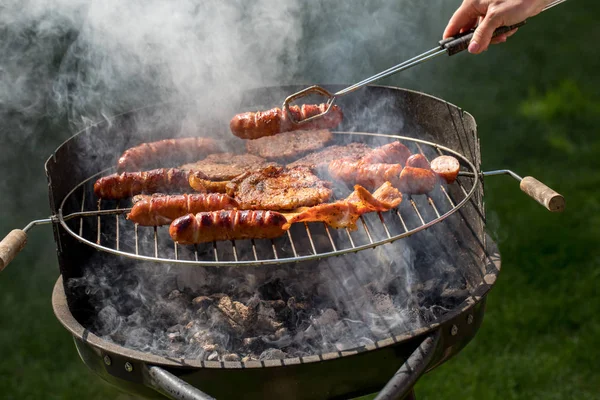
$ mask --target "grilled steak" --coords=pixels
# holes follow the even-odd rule
[[[285,132],[273,137],[265,137],[247,141],[246,146],[248,152],[268,159],[283,159],[297,157],[311,151],[317,150],[322,148],[333,139],[333,134],[328,129],[321,129],[321,130]]]
[[[238,155],[230,153],[216,153],[210,155],[204,159],[199,161],[181,166],[180,169],[200,172],[210,180],[217,181],[224,181],[229,180],[248,171],[255,171],[263,168],[269,165],[274,165],[263,158],[250,154],[246,154]]]
[[[306,167],[286,168],[270,166],[260,171],[244,174],[232,180],[227,186],[227,193],[238,201],[241,209],[289,210],[304,206],[312,206],[329,200],[332,194],[329,183],[321,180]]]
[[[292,168],[299,166],[307,167],[321,173],[326,171],[330,162],[334,160],[343,158],[348,159],[357,160],[367,154],[372,149],[363,143],[351,143],[347,145],[336,145],[328,147],[320,151],[309,154],[304,157],[299,159],[287,166]]]

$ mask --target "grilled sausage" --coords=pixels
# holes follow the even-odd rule
[[[229,210],[225,211],[202,212],[195,214],[191,214],[178,218],[171,223],[169,230],[172,239],[176,242],[182,244],[191,244],[225,240],[257,239],[264,238],[274,238],[280,236],[285,232],[282,226],[287,222],[285,217],[279,212],[259,210]]]
[[[366,155],[361,159],[364,163],[373,164],[377,163],[390,164],[399,164],[404,166],[411,155],[411,151],[404,145],[397,141],[376,148]]]
[[[188,162],[196,161],[203,158],[212,153],[221,151],[219,144],[216,140],[208,138],[201,138],[192,137],[188,138],[169,139],[153,142],[140,144],[125,151],[119,159],[117,167],[118,172],[131,171],[141,171],[146,169],[168,164],[179,165]]]
[[[285,111],[278,108],[274,108],[266,111],[250,112],[235,115],[230,122],[230,128],[233,134],[243,139],[255,139],[266,136],[271,136],[283,132],[299,130],[328,129],[336,127],[343,120],[343,114],[339,106],[333,105],[327,114],[313,121],[302,124],[294,124]],[[323,112],[327,109],[327,104],[314,105],[290,106],[290,111],[296,121],[299,121],[314,116]]]
[[[406,166],[400,174],[399,182],[399,186],[397,186],[401,192],[411,194],[425,194],[433,190],[437,181],[437,175],[432,171],[433,170]]]
[[[431,169],[431,167],[429,163],[425,157],[421,154],[414,154],[408,158],[406,162],[406,166],[412,167],[416,168]]]
[[[128,215],[127,219],[144,226],[157,226],[170,224],[175,219],[190,213],[194,213],[230,209],[237,207],[237,202],[232,198],[226,195],[213,193],[209,194],[191,194],[173,195],[145,196],[137,201]]]
[[[388,180],[392,185],[397,187],[399,184],[399,177],[403,167],[399,164],[385,164],[381,163],[373,164],[368,164],[361,161],[354,161],[347,159],[340,159],[332,161],[329,165],[329,173],[333,178],[353,185],[358,184],[370,190],[377,188]]]
[[[189,185],[188,180],[189,172],[185,170],[173,169],[156,169],[148,171],[138,172],[126,172],[119,174],[114,174],[98,179],[94,185],[94,192],[99,198],[108,199],[120,199],[129,197],[143,193],[154,193],[164,191],[170,192],[189,189]]]
[[[431,166],[432,170],[445,180],[449,184],[454,182],[458,175],[460,168],[460,164],[458,160],[454,157],[450,156],[440,156],[432,160]]]

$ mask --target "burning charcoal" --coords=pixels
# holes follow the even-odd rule
[[[121,323],[122,317],[119,316],[118,312],[115,308],[111,306],[107,306],[102,309],[98,314],[98,320],[100,328],[100,334],[104,335],[105,334],[111,335],[115,330],[119,329]]]
[[[469,291],[466,289],[456,289],[446,288],[440,295],[441,299],[441,303],[446,307],[453,307],[458,305],[466,299],[469,295]]]
[[[217,301],[224,297],[226,297],[228,296],[224,293],[214,293],[216,294],[211,294],[209,297],[212,299]]]
[[[240,361],[240,357],[238,354],[234,353],[231,353],[224,355],[222,359],[224,361]]]
[[[258,289],[260,297],[263,298],[277,300],[282,300],[286,301],[289,297],[284,284],[281,279],[277,278],[272,281],[265,284],[259,287]]]
[[[206,310],[209,306],[213,304],[213,299],[209,297],[205,296],[198,296],[192,300],[192,304],[198,309],[201,310]]]
[[[223,315],[227,317],[227,322],[236,332],[241,333],[249,326],[257,316],[257,315],[253,310],[241,303],[236,301],[232,301],[230,297],[226,296],[221,298],[216,306]]]
[[[217,361],[219,357],[219,353],[217,351],[213,351],[212,354],[211,352],[207,358],[208,361]]]
[[[286,353],[278,349],[273,348],[269,348],[261,353],[259,357],[259,360],[263,361],[268,360],[273,360],[282,359],[286,358]]]
[[[278,313],[283,310],[286,306],[286,302],[282,300],[269,300],[265,302],[269,304],[269,306],[276,312],[274,313]]]
[[[217,345],[213,344],[208,344],[201,346],[204,351],[205,349],[205,352],[216,352],[216,350],[218,347]]]
[[[173,300],[181,298],[184,296],[183,293],[176,289],[172,291],[171,291],[168,296],[167,295],[168,300]]]
[[[387,314],[396,314],[396,309],[393,302],[392,298],[387,294],[382,293],[378,293],[371,296],[372,298],[372,303],[374,304],[375,308],[378,313]]]
[[[269,335],[262,340],[270,346],[274,346],[280,348],[288,346],[292,343],[292,338],[287,329],[285,328],[280,328],[275,334]]]
[[[172,332],[167,334],[168,339],[172,342],[174,342],[183,340],[183,338],[180,332]]]
[[[321,315],[314,320],[314,324],[319,327],[323,326],[332,325],[339,320],[339,317],[336,311],[332,309],[326,309]]]
[[[253,355],[249,355],[244,357],[243,357],[241,361],[244,362],[252,361],[256,361],[259,359]]]
[[[168,337],[170,343],[181,341],[184,341],[184,334],[183,336],[184,327],[178,324],[167,329],[167,339]]]
[[[256,353],[261,353],[267,346],[265,342],[259,337],[251,337],[247,338],[244,338],[242,342],[242,349],[247,352]]]

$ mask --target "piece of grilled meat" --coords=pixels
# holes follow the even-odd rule
[[[199,193],[195,194],[167,195],[139,195],[134,199],[135,203],[126,218],[143,226],[157,226],[170,224],[176,218],[192,213],[232,209],[237,208],[237,202],[232,198],[224,194],[210,193]]]
[[[311,153],[287,165],[291,168],[299,166],[307,167],[321,175],[326,173],[330,162],[337,159],[342,159],[357,160],[364,156],[372,150],[370,147],[363,143],[354,142],[346,145],[336,145],[327,147],[320,151]]]
[[[411,156],[411,151],[404,145],[397,141],[376,148],[364,156],[361,161],[367,164],[398,164],[405,166],[408,158]]]
[[[210,138],[204,138],[190,137],[188,138],[167,139],[159,141],[140,144],[125,151],[119,159],[117,167],[118,172],[133,171],[141,171],[162,166],[174,166],[178,163],[191,161],[200,159],[212,153],[219,151],[222,144],[215,140]]]
[[[203,174],[208,180],[215,181],[224,181],[229,180],[246,172],[259,170],[269,165],[276,165],[276,164],[256,155],[249,154],[214,153],[199,161],[187,164],[181,166],[180,169],[185,170],[189,170]]]
[[[318,130],[305,130],[286,132],[270,137],[265,137],[247,141],[246,146],[248,152],[267,159],[288,159],[302,155],[310,151],[314,151],[322,148],[333,139],[333,135],[330,130],[324,129]]]
[[[399,187],[399,180],[400,174],[403,168],[401,164],[384,164],[380,163],[374,164],[370,164],[350,159],[338,159],[332,161],[329,165],[329,174],[335,179],[353,185],[358,184],[370,190],[373,190],[388,181],[395,187]]]
[[[139,194],[150,194],[160,192],[176,192],[189,190],[189,171],[171,168],[172,169],[163,169],[165,168],[139,172],[126,172],[119,174],[114,174],[98,179],[94,185],[94,192],[99,198],[108,199],[120,199],[130,197]]]
[[[220,211],[206,212],[191,214],[178,218],[171,223],[169,230],[171,238],[176,242],[182,244],[191,244],[225,240],[259,239],[264,238],[274,238],[286,233],[282,227],[286,222],[286,218],[279,212],[259,210],[226,210]]]
[[[332,105],[330,111],[325,115],[312,121],[301,124],[294,124],[287,113],[287,111],[276,108],[264,111],[242,113],[234,116],[230,122],[230,129],[234,135],[243,139],[255,139],[267,136],[271,136],[284,132],[299,130],[330,129],[335,127],[340,124],[343,118],[343,111],[336,105]],[[310,104],[304,104],[301,106],[293,105],[289,107],[291,113],[296,121],[300,121],[311,117],[326,111],[327,105],[324,103],[318,105]]]
[[[270,166],[259,171],[246,173],[232,180],[227,186],[227,193],[237,200],[241,209],[289,210],[304,206],[312,206],[329,200],[332,194],[329,182],[322,181],[307,168],[303,167],[287,168]]]

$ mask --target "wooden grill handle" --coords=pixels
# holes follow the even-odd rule
[[[0,272],[5,268],[24,247],[27,241],[27,235],[24,230],[18,229],[13,229],[0,243]]]
[[[530,176],[527,176],[522,179],[520,186],[521,190],[534,199],[540,204],[547,208],[549,211],[556,212],[560,212],[564,211],[565,205],[565,200],[563,196],[536,179]]]

